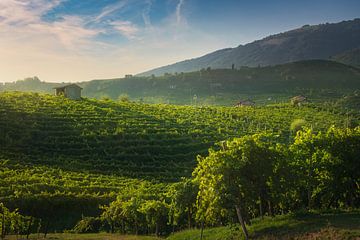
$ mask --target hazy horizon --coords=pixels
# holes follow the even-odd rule
[[[37,76],[43,81],[52,82],[73,82],[122,77],[126,74],[134,74],[187,59],[194,58],[222,48],[234,47],[274,34],[300,27],[306,24],[332,23],[357,18],[360,3],[356,1],[306,1],[291,3],[287,1],[279,0],[270,3],[265,1],[255,3],[250,1],[225,1],[173,0],[156,1],[152,0],[116,0],[94,1],[59,0],[1,0],[0,5],[0,67],[1,71],[0,82],[11,82],[28,77]]]

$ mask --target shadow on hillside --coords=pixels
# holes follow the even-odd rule
[[[141,109],[134,109],[130,106],[114,104],[110,102],[98,102],[85,99],[80,102],[82,106],[72,105],[68,107],[79,107],[81,114],[75,116],[71,111],[69,115],[66,111],[59,114],[54,114],[53,110],[48,110],[51,114],[39,110],[32,112],[24,112],[14,109],[10,109],[4,118],[8,124],[6,134],[9,140],[3,144],[2,155],[7,158],[28,165],[42,165],[59,168],[67,171],[97,173],[152,180],[153,179],[171,181],[177,180],[181,177],[190,175],[192,167],[196,164],[196,155],[204,148],[199,139],[194,139],[186,130],[186,126],[169,119],[165,120],[142,112]],[[130,123],[121,126],[123,133],[116,133],[118,117],[119,113],[130,113],[136,120],[131,120],[125,117],[124,121]],[[89,122],[82,123],[87,116],[82,114],[88,109],[95,107],[94,113],[101,114],[101,119],[95,114]],[[142,129],[141,124],[154,123],[155,128],[149,127]],[[88,127],[92,134],[84,134]],[[158,125],[162,128],[159,133],[156,127]],[[135,125],[139,124],[140,128]]]

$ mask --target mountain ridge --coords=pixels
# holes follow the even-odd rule
[[[330,59],[331,57],[360,47],[360,17],[356,19],[334,23],[327,23],[316,25],[305,25],[299,28],[265,37],[265,38],[232,48],[224,48],[196,58],[189,59],[160,67],[138,74],[138,76],[161,75],[165,73],[185,72],[196,71],[205,68],[231,68],[233,63],[236,67],[247,66],[249,67],[275,65],[297,61],[315,59]]]

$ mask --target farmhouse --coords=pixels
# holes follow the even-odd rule
[[[307,98],[305,96],[299,95],[297,96],[296,96],[292,98],[291,97],[291,101],[292,105],[296,105],[300,106],[307,101]]]
[[[255,102],[251,100],[247,99],[249,100],[240,101],[234,106],[236,107],[251,106],[255,106]]]
[[[70,99],[77,100],[81,99],[81,93],[82,89],[79,85],[75,84],[70,84],[62,86],[53,88],[55,89],[55,95],[58,96],[63,96]]]

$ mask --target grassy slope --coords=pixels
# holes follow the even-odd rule
[[[271,218],[266,216],[263,220],[259,219],[252,220],[252,224],[249,228],[251,239],[261,239],[265,240],[286,239],[356,239],[360,238],[360,211],[351,211],[349,212],[327,213],[290,214]],[[205,229],[204,232],[204,240],[229,240],[242,239],[242,234],[239,233],[240,231],[236,225],[232,227],[221,227]],[[200,238],[200,230],[187,230],[174,234],[167,239],[171,240],[194,240]]]

